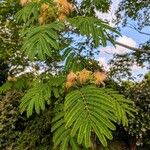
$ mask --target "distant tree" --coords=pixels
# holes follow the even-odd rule
[[[150,7],[149,0],[140,1],[128,0],[122,0],[119,5],[118,9],[116,13],[116,25],[124,27],[129,27],[129,31],[132,30],[136,30],[141,36],[141,38],[144,34],[147,38],[145,38],[145,42],[143,43],[141,42],[139,46],[139,47],[136,48],[119,42],[116,42],[117,45],[124,47],[132,51],[128,53],[120,55],[118,54],[114,54],[114,57],[111,62],[110,62],[112,66],[111,73],[113,76],[121,79],[123,77],[127,77],[132,78],[132,72],[131,67],[136,64],[137,65],[142,67],[140,68],[147,67],[147,69],[149,69],[150,59],[150,43],[149,34],[150,36],[149,30],[145,30],[148,32],[144,32],[143,29],[147,29],[150,25],[149,15],[150,13]],[[124,65],[121,64],[123,63]]]
[[[140,83],[128,82],[123,82],[122,88],[124,89],[123,92],[125,95],[134,101],[137,109],[137,115],[136,113],[134,120],[133,118],[129,120],[129,127],[127,128],[126,129],[131,136],[130,139],[132,139],[131,144],[132,149],[136,149],[136,145],[138,146],[137,149],[141,149],[148,150],[150,147],[149,139],[150,137],[150,116],[149,118],[150,112],[150,105],[149,107],[150,101],[150,73],[148,73],[144,76],[146,77]]]
[[[150,7],[149,0],[139,1],[138,2],[133,0],[122,0],[119,5],[118,10],[116,14],[117,14],[117,19],[118,23],[121,22],[123,26],[126,26],[130,28],[131,29],[135,30],[141,34],[142,37],[142,34],[149,36],[150,35],[149,31],[145,32],[141,31],[146,27],[149,27],[150,25],[149,15],[150,13]],[[146,42],[150,41],[149,40],[148,38]],[[148,49],[148,48],[149,47],[145,48]]]

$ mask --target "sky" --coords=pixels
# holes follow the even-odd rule
[[[118,37],[116,40],[121,43],[123,43],[130,46],[134,47],[138,47],[140,43],[144,42],[150,38],[146,35],[142,35],[133,29],[132,29],[128,27],[120,27],[121,31],[122,37]],[[108,46],[100,48],[100,52],[99,56],[96,59],[101,63],[99,64],[103,64],[103,65],[106,70],[110,70],[109,69],[108,61],[113,58],[113,54],[124,54],[130,52],[130,50],[117,45],[116,47],[111,46],[113,45],[108,44]],[[98,17],[99,18],[104,20],[106,19],[110,21],[110,25],[114,27],[116,26],[112,23],[112,20],[116,18],[115,13],[115,12],[118,8],[118,4],[122,1],[120,0],[112,0],[112,4],[109,13],[102,13],[97,11],[96,13]],[[141,80],[140,79],[137,75],[143,73],[144,74],[148,72],[149,71],[145,68],[142,68],[140,67],[136,64],[135,63],[132,67],[133,76],[136,77],[137,80]],[[148,29],[145,28],[143,31]],[[134,22],[130,22],[131,24]]]

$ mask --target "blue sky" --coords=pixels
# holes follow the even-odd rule
[[[121,28],[121,31],[122,35],[129,36],[127,37],[132,37],[132,39],[134,39],[137,43],[138,44],[139,44],[148,40],[149,38],[149,36],[147,35],[141,34],[134,30],[135,29],[131,29],[128,27],[123,27],[125,28]],[[147,27],[142,30],[144,32],[150,31],[150,27]]]

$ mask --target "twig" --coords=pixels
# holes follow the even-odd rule
[[[134,51],[137,52],[150,54],[150,50],[148,50],[137,48],[124,44],[117,41],[115,41],[115,45],[116,43],[118,45],[126,48]]]

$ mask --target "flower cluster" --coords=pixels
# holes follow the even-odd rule
[[[45,22],[50,19],[50,20],[54,19],[55,20],[57,19],[61,21],[65,21],[70,12],[74,11],[73,10],[73,4],[68,2],[67,0],[55,0],[53,1],[53,5],[51,5],[47,2],[43,3],[44,4],[39,3],[41,1],[39,0],[20,0],[20,5],[24,7],[25,6],[29,3],[31,2],[35,2],[39,4],[40,8],[39,10],[40,12],[40,16],[39,14],[38,21],[40,25],[47,23]]]
[[[56,0],[53,2],[55,2],[58,8],[58,19],[62,21],[66,20],[67,15],[71,12],[73,11],[73,5],[66,0]]]
[[[21,6],[25,6],[26,4],[30,2],[30,0],[20,0],[20,4]]]
[[[15,77],[8,76],[7,80],[9,81],[16,82],[17,80],[17,78]]]
[[[40,13],[40,17],[39,15],[38,21],[40,25],[46,22],[48,15],[49,9],[49,5],[45,3],[44,2],[41,6]]]
[[[74,73],[75,72],[70,72],[67,76],[66,88],[68,89],[74,86],[80,86],[86,84],[95,84],[96,86],[103,85],[103,86],[105,85],[104,82],[106,80],[107,76],[105,72],[102,72],[98,71],[94,72],[94,73],[85,69],[82,70],[82,71]]]
[[[20,5],[24,7],[24,5],[25,7],[28,3],[33,2],[39,3],[41,1],[39,0],[20,0]]]

